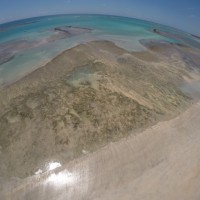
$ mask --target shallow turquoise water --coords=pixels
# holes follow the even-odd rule
[[[56,33],[52,30],[56,27],[63,26],[73,26],[93,29],[92,33],[87,33],[74,37],[58,40],[52,43],[46,43],[37,47],[18,52],[13,60],[0,65],[0,84],[8,83],[18,79],[26,74],[31,72],[39,66],[42,65],[63,51],[79,44],[94,40],[109,40],[114,42],[121,47],[131,51],[141,51],[145,49],[138,41],[142,39],[152,39],[183,43],[200,49],[200,43],[188,34],[175,29],[158,24],[141,20],[123,17],[99,15],[61,15],[59,16],[52,16],[33,18],[0,25],[0,45],[6,42],[22,40],[31,41],[39,41],[43,42],[48,37]],[[180,40],[173,39],[158,35],[152,32],[154,28],[176,34],[180,35]]]

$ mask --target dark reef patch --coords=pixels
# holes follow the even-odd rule
[[[27,25],[40,22],[39,20],[33,20],[35,21],[25,22],[21,22],[15,23],[17,22],[8,23],[0,25],[0,32],[3,32],[14,29],[18,27]]]
[[[78,35],[85,33],[88,33],[92,31],[92,29],[79,27],[67,26],[63,26],[61,27],[57,27],[53,30],[63,32],[66,34],[68,34],[66,35],[70,37]]]

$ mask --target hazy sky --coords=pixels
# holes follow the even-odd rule
[[[117,15],[133,17],[145,19],[173,26],[179,28],[188,32],[194,33],[200,35],[200,0],[0,0],[0,23],[2,23],[13,20],[18,19],[36,16],[56,14],[82,13],[105,14]]]

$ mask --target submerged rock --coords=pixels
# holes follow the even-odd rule
[[[53,30],[58,31],[59,31],[63,32],[69,36],[73,36],[78,35],[85,33],[88,33],[92,31],[92,29],[86,28],[77,27],[69,26],[64,26],[60,27],[57,27]]]

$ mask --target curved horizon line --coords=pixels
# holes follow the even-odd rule
[[[177,30],[195,37],[200,37],[200,35],[196,34],[194,34],[190,32],[174,27],[170,25],[163,24],[159,22],[156,22],[150,19],[139,18],[137,17],[126,16],[110,14],[89,13],[70,13],[68,14],[58,14],[46,15],[36,16],[24,18],[17,19],[15,20],[2,23],[0,23],[0,27],[3,26],[18,22],[26,20],[35,19],[45,17],[43,18],[48,17],[64,16],[67,15],[95,15],[104,16],[119,17],[131,19],[140,20],[146,22],[155,24],[164,26]]]

